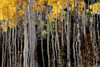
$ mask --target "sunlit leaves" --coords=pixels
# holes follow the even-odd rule
[[[73,11],[77,11],[80,15],[84,10],[85,5],[86,6],[85,2],[82,0],[81,0],[77,2],[75,1],[77,0],[69,0],[69,6],[68,4],[68,0],[35,0],[35,5],[36,6],[32,7],[33,11],[35,10],[38,16],[40,13],[45,13],[46,15],[48,9],[49,12],[48,15],[50,20],[52,21],[50,22],[55,22],[57,16],[58,21],[61,21],[62,22],[64,18],[62,20],[62,13],[66,13],[67,15],[67,10],[65,11],[63,10],[69,7],[69,12],[72,13]],[[28,9],[29,0],[4,0],[2,1],[0,0],[0,20],[5,20],[9,21],[10,20],[14,20],[15,22],[16,18],[17,18],[19,22],[23,17],[24,15],[24,9],[26,9],[28,14]],[[92,14],[100,14],[100,4],[99,2],[94,4],[93,4],[88,7],[92,10],[91,13]],[[49,11],[48,8],[49,8],[51,9]],[[88,12],[87,9],[86,12]],[[51,8],[49,7],[53,7]],[[17,13],[17,17],[16,16]]]
[[[100,14],[100,2],[93,4],[88,7],[91,9],[92,9],[91,14]]]
[[[7,31],[8,28],[7,23],[3,22],[1,25],[2,28],[4,32],[8,32]]]
[[[42,35],[46,36],[45,35],[48,33],[46,32],[48,31],[44,30],[42,31]]]
[[[17,25],[13,22],[9,22],[8,26],[10,27],[8,28],[13,28]]]

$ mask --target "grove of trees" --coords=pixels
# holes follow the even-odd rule
[[[0,67],[100,67],[100,0],[0,0]]]

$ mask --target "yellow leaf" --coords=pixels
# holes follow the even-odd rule
[[[45,29],[43,32],[42,30],[42,35],[46,35],[47,33],[47,31]]]

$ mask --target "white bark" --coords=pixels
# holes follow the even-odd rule
[[[47,48],[48,60],[48,67],[50,67],[50,54],[49,47],[50,49],[49,42],[49,32],[50,34],[49,29],[49,22],[47,20]]]
[[[52,59],[53,59],[53,67],[55,67],[55,49],[54,49],[55,44],[54,44],[54,40],[53,39],[54,39],[53,29],[52,29],[53,27],[51,23],[53,23],[51,22],[51,12],[50,12],[50,19],[48,18],[48,20],[50,20],[50,26],[51,28],[50,29],[51,29],[51,35],[52,35],[52,50],[53,50],[53,58]],[[51,0],[50,0],[50,11],[51,11],[52,9],[51,9]],[[48,17],[48,12],[49,10],[47,11],[47,17]],[[48,24],[49,24],[49,22],[47,21]],[[48,28],[49,28],[49,25],[48,25]],[[50,62],[50,61],[49,61]],[[49,64],[50,64],[50,63]]]
[[[70,27],[69,14],[69,0],[66,2],[68,3],[67,8],[67,67],[71,67],[71,63],[70,56]]]
[[[32,6],[34,5],[35,8],[35,0],[30,0],[29,3],[29,23],[30,29],[29,27],[30,33],[30,37],[29,35],[30,41],[30,67],[35,67],[34,60],[34,53],[35,49],[36,39],[35,26],[34,21],[35,19],[34,14],[35,16],[35,11],[32,11]]]
[[[28,60],[29,59],[28,56],[29,52],[28,41],[28,37],[27,24],[27,19],[26,10],[24,10],[24,19],[25,17],[24,21],[25,19],[24,23],[25,21],[24,26],[24,52],[23,50],[24,57],[24,62],[23,66],[25,67],[29,67]]]
[[[55,39],[56,38],[55,40],[57,43],[58,55],[58,62],[57,62],[59,65],[57,66],[61,66],[60,65],[61,62],[60,61],[59,55],[60,57],[60,49],[59,38],[57,28],[58,30],[57,26],[58,18],[58,6],[57,4],[57,9],[56,16],[55,27],[56,35]]]

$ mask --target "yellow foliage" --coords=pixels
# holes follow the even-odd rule
[[[40,4],[46,4],[47,2],[47,0],[40,0],[39,3]]]
[[[0,1],[1,6],[0,4],[0,20],[7,20],[9,18],[14,20],[15,18],[16,20],[16,5],[18,10],[17,11],[17,17],[20,21],[21,17],[25,14],[24,13],[23,9],[26,9],[28,12],[28,6],[29,0],[23,0],[25,1],[21,0],[5,0],[7,1],[2,1],[4,2]],[[35,10],[37,11],[37,15],[40,11],[42,12],[46,12],[47,11],[47,7],[43,5],[46,4],[53,6],[53,8],[51,12],[51,16],[53,16],[51,20],[53,21],[51,22],[54,22],[56,17],[56,11],[59,17],[59,15],[61,15],[63,9],[67,7],[68,0],[36,0],[35,3]],[[69,11],[73,11],[74,9],[74,1],[77,1],[75,0],[71,0],[68,2],[72,5],[70,6],[69,7]],[[82,0],[80,3],[80,11],[82,11],[84,3]],[[22,9],[19,7],[22,6]],[[60,17],[57,18],[62,19]]]
[[[7,32],[8,26],[7,28],[7,23],[3,22],[1,25],[1,26],[3,30],[3,32]]]
[[[11,19],[16,19],[16,13],[18,17],[18,18],[19,20],[22,15],[23,15],[23,11],[19,11],[22,9],[20,7],[22,3],[22,0],[18,0],[18,1],[17,5],[16,2],[17,0],[5,0],[7,1],[2,1],[4,2],[0,1],[0,20],[8,20],[8,18]],[[17,10],[17,14],[16,12]],[[16,10],[16,8],[17,8],[17,9]],[[21,14],[21,12],[22,12],[22,13]]]
[[[42,22],[41,25],[44,26],[44,22]]]
[[[25,23],[26,22],[22,22],[23,27]]]
[[[88,13],[88,9],[86,9],[86,13]]]
[[[50,0],[48,0],[48,4],[52,6],[53,6],[53,8],[51,14],[52,18],[51,16],[51,22],[55,22],[56,18],[56,13],[57,15],[57,19],[59,20],[63,20],[61,19],[62,17],[61,18],[62,12],[64,13],[66,12],[63,12],[63,8],[64,9],[68,7],[67,2],[68,4],[68,0],[51,0],[51,3]],[[73,7],[78,7],[77,11],[78,9],[78,12],[82,13],[84,6],[85,5],[87,5],[83,2],[85,1],[80,1],[78,2],[78,6],[75,5],[77,4],[74,5],[75,2],[73,2],[77,0],[70,0],[69,2],[71,6],[69,6],[69,11],[73,11],[75,8]]]
[[[92,33],[90,33],[90,37],[92,40],[93,36]]]
[[[13,28],[17,25],[13,22],[8,22],[10,23],[2,22],[1,27],[5,33],[6,32],[7,32],[9,26],[9,28]]]
[[[3,23],[2,22],[1,28],[2,26],[3,31],[6,32],[9,26],[9,28],[12,28],[16,26],[17,25],[13,22],[10,22],[8,21],[11,20],[15,21],[17,17],[18,20],[21,20],[22,16],[23,18],[24,12],[22,4],[24,3],[25,5],[24,5],[27,9],[26,5],[29,5],[28,4],[28,0],[22,1],[24,0],[4,0],[2,1],[0,0],[0,20],[3,21],[1,20],[5,20],[10,23],[5,23],[7,24]],[[17,3],[16,4],[16,2],[17,2]]]
[[[16,17],[18,20],[22,20],[21,19],[24,15],[24,10],[25,8],[28,12],[28,8],[29,0],[4,0],[2,1],[0,0],[0,20],[5,20],[10,21],[8,19],[12,20],[16,20]],[[49,19],[51,19],[51,22],[55,22],[56,18],[56,16],[58,20],[62,21],[64,18],[62,20],[63,15],[62,17],[62,13],[65,13],[63,10],[68,7],[68,0],[35,0],[35,6],[33,7],[33,11],[34,10],[36,10],[38,15],[41,11],[42,12],[46,13],[47,11],[47,6],[43,5],[46,4],[51,5],[53,7],[52,10],[49,15],[50,15],[51,13],[51,17],[49,16]],[[79,7],[75,10],[78,11],[78,13],[82,13],[84,6],[85,5],[87,4],[83,3],[85,2],[81,0],[78,2],[78,6],[75,4],[73,3],[76,3],[76,0],[69,0],[69,5],[70,3],[69,7],[69,11],[72,12],[74,10],[76,9],[74,8]],[[99,11],[100,9],[100,3],[99,2],[91,5],[90,4],[90,9],[92,9],[94,10],[90,13],[95,14],[100,14],[100,11],[98,13],[98,9]],[[14,22],[10,22],[12,23],[8,23],[8,25],[11,29],[12,28],[16,26],[14,23]],[[42,27],[44,24],[45,23],[42,23]],[[87,9],[86,12],[88,12]],[[17,18],[16,16],[17,13]],[[93,5],[93,9],[92,7]],[[5,29],[7,29],[6,27]],[[9,26],[10,25],[12,26]],[[35,7],[35,9],[34,8]]]
[[[44,25],[47,26],[47,24]]]
[[[36,25],[36,22],[33,23]]]
[[[15,27],[17,25],[13,22],[9,22],[9,25],[7,25],[11,28]]]
[[[42,30],[42,35],[46,35],[47,33],[47,31],[45,29],[43,32]]]
[[[32,7],[34,12],[35,9],[37,11],[37,14],[41,12],[45,12],[44,13],[48,10],[46,9],[47,7],[42,4],[45,4],[47,2],[45,0],[41,0],[39,1],[35,1],[35,7],[34,9],[34,4],[33,7]]]
[[[97,3],[90,5],[89,8],[92,9],[91,15],[92,14],[100,14],[100,2],[97,2]]]
[[[85,67],[82,65],[78,64],[78,67]]]

